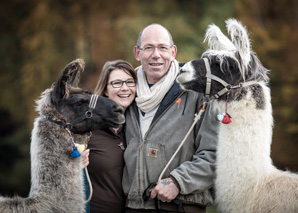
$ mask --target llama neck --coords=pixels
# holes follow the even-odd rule
[[[66,189],[73,186],[70,184],[75,181],[79,191],[82,187],[80,181],[81,177],[80,177],[82,166],[80,162],[80,158],[74,159],[70,157],[71,155],[68,149],[72,144],[72,139],[65,129],[63,127],[49,121],[42,117],[38,117],[34,123],[34,127],[32,132],[31,149],[31,186],[30,195],[41,195],[41,191],[48,194],[52,193],[60,187]],[[75,142],[82,143],[83,136],[74,135]],[[63,183],[57,184],[61,179],[62,181],[64,175],[70,177],[63,181]],[[44,174],[49,174],[49,176],[44,176]]]
[[[244,180],[248,180],[249,176],[254,177],[266,173],[272,166],[270,155],[270,150],[272,134],[272,125],[273,121],[272,116],[272,112],[270,98],[270,89],[262,84],[262,88],[264,92],[264,108],[257,108],[255,99],[253,97],[251,92],[249,91],[243,99],[239,101],[233,101],[228,104],[227,112],[232,116],[232,123],[228,124],[221,124],[219,132],[219,138],[217,154],[217,167],[219,173],[225,173],[225,179],[228,174],[234,177],[229,179],[235,181],[235,177],[243,178],[245,176]],[[224,112],[226,104],[222,102],[218,102],[219,107],[221,112]]]

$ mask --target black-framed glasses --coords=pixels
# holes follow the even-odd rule
[[[156,48],[158,49],[159,53],[165,53],[170,51],[170,50],[173,46],[174,45],[168,46],[170,45],[159,45],[155,47],[156,46],[149,45],[147,45],[142,48],[138,46],[137,47],[138,49],[143,51],[147,53],[153,53]]]
[[[129,79],[125,81],[118,80],[114,80],[110,82],[106,83],[109,85],[110,84],[115,88],[120,88],[122,87],[124,83],[129,87],[135,87],[136,85],[136,81],[133,79]]]

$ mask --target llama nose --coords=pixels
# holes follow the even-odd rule
[[[117,113],[124,114],[124,110],[121,106],[117,105],[115,105],[114,108],[114,112]]]

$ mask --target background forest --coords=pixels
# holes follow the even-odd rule
[[[45,89],[50,87],[57,78],[65,65],[76,58],[83,58],[86,63],[86,69],[82,76],[81,86],[92,90],[95,86],[102,67],[107,60],[122,59],[130,61],[134,66],[140,65],[133,57],[133,49],[139,33],[146,25],[153,23],[160,23],[169,29],[178,48],[177,60],[183,62],[199,58],[205,49],[203,42],[204,33],[208,25],[213,23],[217,25],[225,32],[225,19],[232,17],[237,18],[247,27],[251,37],[253,48],[266,68],[270,69],[270,84],[275,124],[273,135],[272,152],[272,158],[275,165],[280,169],[298,171],[298,116],[297,112],[298,106],[298,0],[214,0],[210,1],[202,0],[102,0],[95,1],[87,0],[13,0],[1,2],[0,11],[0,58],[1,62],[0,75],[0,194],[8,196],[16,194],[27,197],[30,186],[30,134],[36,114],[35,109],[35,101]]]

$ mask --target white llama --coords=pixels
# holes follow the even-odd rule
[[[216,195],[216,202],[220,211],[230,213],[263,213],[267,212],[274,213],[298,213],[298,175],[287,171],[281,171],[274,167],[270,156],[273,122],[270,90],[267,85],[268,79],[267,74],[268,70],[264,68],[251,48],[249,37],[245,27],[239,22],[233,19],[227,19],[226,24],[231,40],[224,35],[216,25],[210,25],[206,32],[205,41],[207,41],[210,49],[203,53],[202,58],[186,63],[182,68],[177,80],[184,89],[204,93],[211,96],[211,101],[224,114],[217,116],[221,122],[218,139],[217,161],[215,187]]]

